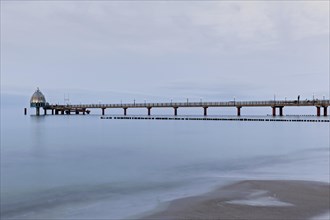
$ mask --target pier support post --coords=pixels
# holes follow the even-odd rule
[[[54,115],[54,109],[52,109],[51,112],[52,115]]]
[[[329,107],[325,106],[323,107],[324,109],[324,116],[327,116],[327,108]]]
[[[177,111],[178,107],[174,107],[174,115],[177,116]]]
[[[241,108],[243,107],[239,106],[237,108],[237,116],[241,116]]]
[[[204,111],[204,116],[207,116],[207,108],[209,107],[203,107]]]
[[[40,114],[40,108],[38,107],[36,107],[36,115],[39,116]]]
[[[44,109],[44,115],[47,115],[47,111],[48,110]]]
[[[316,107],[317,109],[317,116],[318,116],[322,115],[320,113],[320,108],[322,107],[318,106]]]
[[[149,107],[147,108],[148,110],[148,116],[152,115],[151,114],[151,108],[153,107]]]
[[[55,111],[55,115],[58,115],[59,112],[56,108]]]
[[[280,114],[279,112],[280,116],[283,116],[283,108],[285,107],[282,106],[280,107],[279,108]]]
[[[79,114],[79,110],[76,109],[75,113],[78,114]]]
[[[127,108],[123,108],[124,110],[124,114],[126,117],[127,113]]]
[[[102,115],[105,115],[105,109],[107,108],[102,108]]]
[[[24,115],[27,115],[27,108],[24,108]]]
[[[86,109],[83,109],[82,111],[84,116],[86,113]]]
[[[61,110],[61,114],[64,115],[65,111],[63,110]]]
[[[276,116],[276,107],[272,107],[272,116]]]

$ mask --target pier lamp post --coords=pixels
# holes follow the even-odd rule
[[[188,106],[189,99],[187,97],[187,104]]]
[[[323,96],[323,101],[325,101],[325,96]]]
[[[287,101],[287,97],[285,97],[285,101]]]
[[[171,100],[171,106],[172,104],[172,98]]]
[[[144,100],[144,104],[146,105],[146,100]]]
[[[313,102],[314,100],[314,92],[313,94]]]
[[[235,95],[234,97],[234,106],[236,102],[236,100]]]
[[[276,100],[276,95],[274,93],[274,103]]]
[[[135,98],[134,100],[134,107],[135,105]]]

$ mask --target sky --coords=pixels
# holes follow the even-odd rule
[[[131,102],[134,98],[137,102],[152,101],[163,102],[172,100],[177,101],[200,101],[255,100],[296,99],[299,94],[302,99],[329,98],[329,1],[137,1],[1,1],[1,94],[10,96],[17,95],[29,98],[38,86],[50,103],[64,103],[64,97],[69,98],[71,103],[106,103]]]

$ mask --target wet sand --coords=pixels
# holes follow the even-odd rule
[[[179,219],[201,219],[205,220],[210,219],[270,219],[274,220],[285,219],[294,219],[298,220],[315,218],[317,216],[323,216],[324,220],[328,220],[328,216],[330,204],[330,187],[328,183],[315,182],[309,181],[288,181],[284,180],[278,181],[269,180],[266,181],[254,180],[244,181],[223,187],[210,193],[204,195],[180,199],[170,202],[165,210],[144,216],[142,219],[162,219],[166,220]]]

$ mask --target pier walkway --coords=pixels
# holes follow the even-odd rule
[[[94,104],[64,105],[55,105],[49,104],[44,107],[44,114],[46,115],[48,110],[50,110],[52,114],[89,114],[91,109],[100,109],[102,114],[105,115],[105,110],[108,109],[120,108],[123,109],[123,113],[126,117],[128,108],[144,108],[147,110],[147,114],[151,115],[152,108],[173,108],[175,117],[178,115],[178,108],[203,108],[203,115],[206,116],[207,114],[207,109],[211,107],[232,107],[236,108],[237,116],[241,116],[241,109],[244,107],[270,107],[272,110],[272,115],[275,116],[277,115],[277,108],[278,110],[279,116],[283,116],[283,111],[284,107],[304,107],[308,106],[315,107],[317,116],[321,116],[321,110],[323,107],[323,115],[326,116],[328,115],[327,110],[330,104],[330,100],[281,100],[277,101],[240,101],[218,102],[179,102],[157,103],[138,103],[104,104]]]

